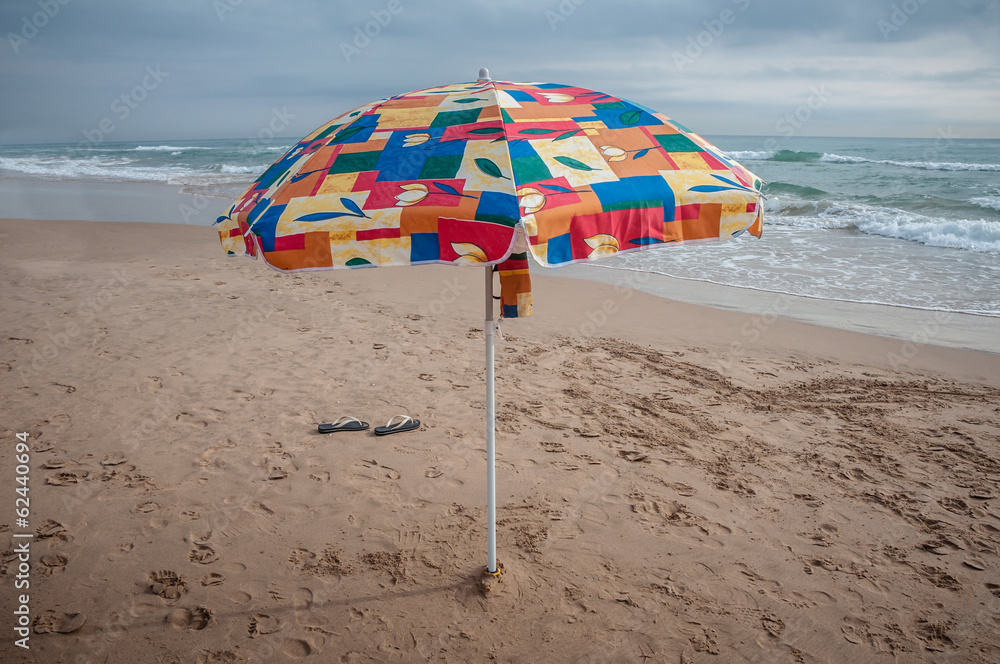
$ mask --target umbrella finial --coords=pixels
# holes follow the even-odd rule
[[[483,67],[479,70],[479,74],[478,76],[479,80],[491,80],[488,68]]]

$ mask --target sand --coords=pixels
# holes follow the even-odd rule
[[[5,662],[820,662],[998,662],[1000,651],[1000,356],[815,326],[774,316],[707,309],[611,285],[535,274],[535,317],[507,322],[497,354],[498,546],[504,581],[485,595],[476,584],[486,560],[482,278],[480,270],[439,266],[284,275],[249,260],[223,257],[212,229],[179,225],[0,221],[3,333],[0,337],[0,470],[3,489],[0,659]],[[419,430],[381,438],[368,433],[317,434],[315,425],[349,414],[379,426],[400,412],[422,420]],[[15,433],[30,433],[30,527],[14,521]],[[32,532],[30,590],[15,590],[17,533]],[[21,593],[30,592],[30,651],[15,647],[14,613]]]

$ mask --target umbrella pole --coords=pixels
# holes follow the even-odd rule
[[[488,547],[488,562],[487,571],[495,574],[497,570],[496,547],[495,465],[495,404],[494,381],[494,351],[496,327],[494,319],[493,278],[493,265],[488,265],[485,270],[486,284],[486,315],[485,326],[486,348],[486,408],[487,478]]]

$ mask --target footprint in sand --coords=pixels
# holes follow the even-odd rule
[[[253,599],[252,595],[244,591],[240,591],[232,594],[229,598],[231,602],[241,605],[247,604]]]
[[[856,644],[861,644],[867,642],[871,636],[869,630],[870,624],[862,619],[849,615],[843,619],[841,630],[846,640],[851,643]]]
[[[934,651],[941,652],[952,649],[956,646],[949,634],[949,628],[948,624],[929,621],[924,619],[918,619],[916,627],[916,635],[918,639],[924,643],[924,648],[930,651]]]
[[[37,569],[41,576],[49,576],[53,574],[64,572],[69,559],[65,554],[56,552],[44,555],[40,560],[42,565]]]
[[[941,506],[950,512],[961,515],[966,515],[969,511],[969,506],[965,501],[959,498],[949,497],[943,497],[938,501]]]
[[[292,550],[289,556],[289,561],[296,567],[301,569],[311,564],[316,560],[317,556],[316,554],[306,549],[297,548]]]
[[[396,470],[386,466],[381,465],[375,460],[366,460],[362,459],[362,464],[370,472],[366,476],[372,479],[388,479],[394,481],[401,479],[401,474]]]
[[[128,461],[128,458],[121,452],[113,452],[106,455],[102,458],[101,463],[104,466],[114,466],[122,464]]]
[[[765,612],[761,618],[761,625],[768,634],[773,637],[777,637],[785,630],[785,625],[782,620],[769,612]]]
[[[197,664],[245,664],[246,660],[232,651],[208,651],[204,650],[199,653],[197,660]]]
[[[64,525],[50,519],[48,519],[35,530],[35,535],[39,540],[52,538],[67,542],[72,540],[72,536],[69,535],[68,531]]]
[[[918,574],[933,585],[939,588],[955,591],[960,591],[964,588],[956,578],[939,568],[922,564],[910,565],[916,570]]]
[[[135,512],[144,513],[150,513],[155,511],[159,509],[158,503],[150,501],[146,501],[136,505],[133,509]]]
[[[269,468],[268,473],[267,480],[279,480],[287,478],[290,473],[279,466],[273,466]]]
[[[311,609],[314,599],[314,593],[309,588],[301,587],[294,592],[292,599],[292,608],[299,611]]]
[[[199,564],[209,564],[214,562],[219,558],[213,548],[207,545],[201,544],[196,544],[194,549],[189,552],[189,560]]]
[[[75,470],[63,470],[46,474],[45,479],[46,484],[57,486],[64,486],[73,485],[86,480],[90,473],[87,470],[77,469]]]
[[[816,508],[821,506],[824,504],[822,500],[810,494],[807,493],[803,494],[792,494],[796,499],[800,500],[807,506]]]
[[[201,577],[200,582],[201,586],[214,586],[221,585],[226,579],[225,575],[218,573],[211,573]]]
[[[283,625],[278,618],[265,614],[254,614],[249,617],[248,626],[248,634],[250,638],[256,638],[262,635],[276,633],[282,629]]]
[[[177,599],[187,592],[187,585],[183,577],[170,570],[151,571],[148,576],[150,592],[164,599],[171,600]]]
[[[287,656],[294,659],[302,659],[307,657],[313,653],[313,647],[307,641],[300,639],[286,639],[282,647],[282,652]]]
[[[50,451],[54,449],[54,444],[50,442],[46,441],[39,441],[32,446],[32,450],[36,453],[42,453]]]
[[[397,530],[394,539],[396,545],[402,548],[409,547],[413,547],[423,541],[423,536],[419,530]]]
[[[81,613],[72,613],[68,614],[50,610],[46,610],[37,615],[32,624],[32,628],[35,634],[53,633],[68,634],[78,630],[86,623],[86,616]]]
[[[182,628],[192,630],[201,630],[213,624],[214,620],[213,612],[205,606],[198,606],[193,608],[179,608],[172,611],[166,616],[166,622],[177,628]]]

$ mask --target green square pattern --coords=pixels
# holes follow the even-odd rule
[[[433,156],[427,158],[419,174],[419,180],[435,178],[448,179],[456,177],[462,163],[463,155],[443,155],[441,156]]]
[[[328,172],[332,174],[360,172],[377,170],[377,163],[382,151],[367,151],[369,152],[347,153],[343,153],[339,154]]]
[[[663,147],[666,152],[701,152],[703,148],[683,134],[668,134],[664,135],[656,135],[655,137]]]
[[[433,121],[429,127],[430,129],[443,128],[456,125],[470,124],[477,121],[482,110],[481,108],[473,108],[464,110],[452,111],[444,111],[437,113]]]
[[[514,181],[520,184],[524,184],[551,179],[552,175],[542,159],[536,155],[530,156],[520,157],[512,159],[512,164],[514,177]]]

